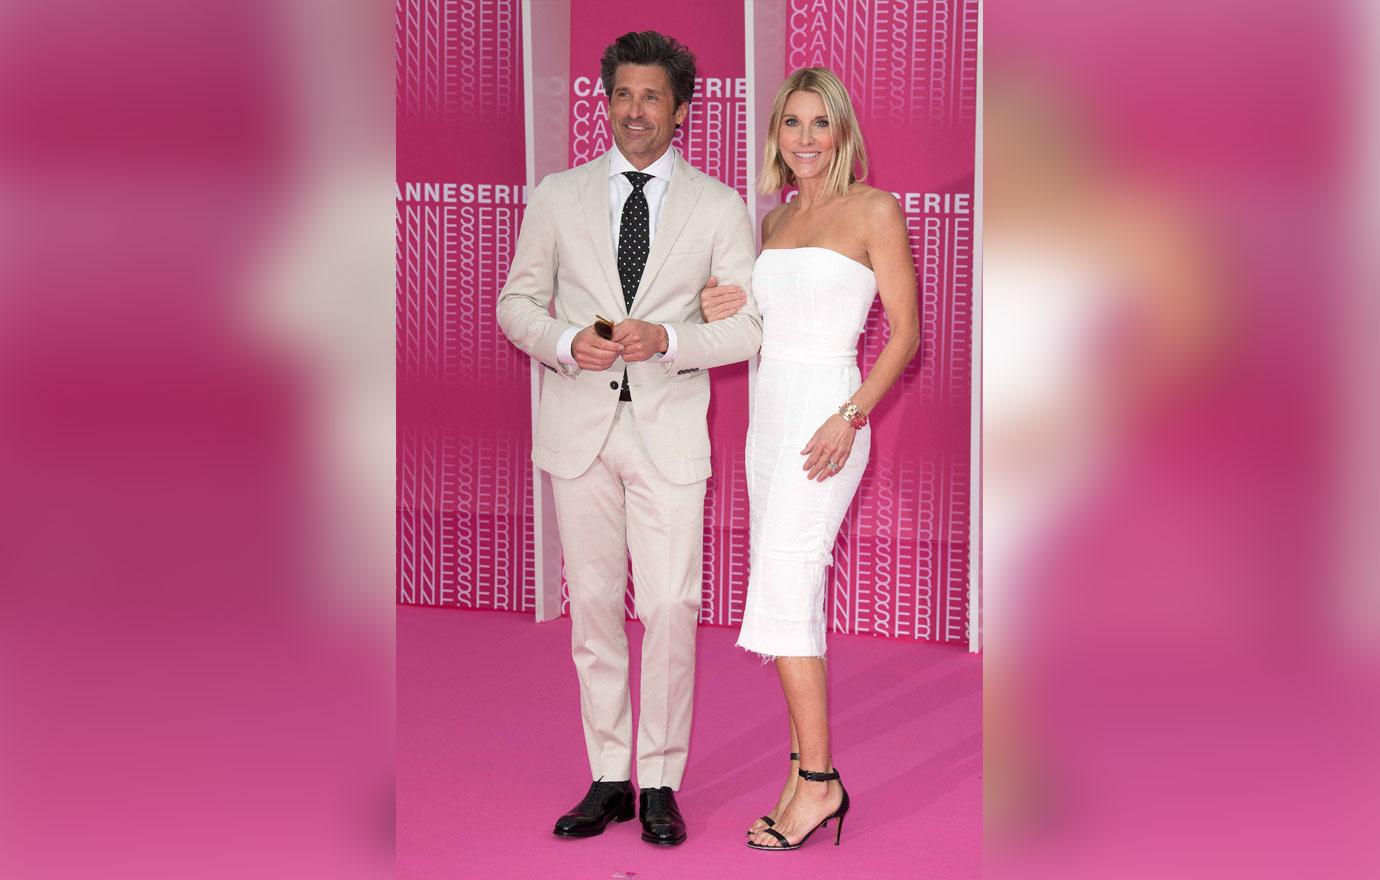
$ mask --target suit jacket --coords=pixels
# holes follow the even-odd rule
[[[677,153],[654,239],[631,310],[624,307],[609,219],[608,155],[569,170],[547,176],[530,196],[508,279],[498,299],[498,321],[511,342],[546,366],[534,434],[533,462],[556,477],[573,478],[585,472],[599,453],[616,410],[624,361],[618,357],[607,371],[592,372],[558,362],[557,344],[566,329],[591,325],[598,313],[616,322],[625,316],[673,326],[678,341],[675,360],[665,364],[659,357],[626,365],[636,426],[655,466],[669,480],[682,485],[707,478],[711,472],[706,413],[710,397],[709,368],[750,358],[761,345],[761,319],[750,290],[755,245],[745,204],[735,191],[691,166]],[[706,325],[700,315],[698,294],[711,275],[749,290],[747,304],[733,317]]]

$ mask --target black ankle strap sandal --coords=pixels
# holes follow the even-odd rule
[[[770,827],[775,824],[775,820],[769,815],[762,815],[758,820],[764,822],[766,826]],[[796,762],[800,761],[800,756],[798,752],[790,752],[789,757],[791,761]],[[754,832],[749,830],[746,835],[750,837]]]
[[[771,827],[763,829],[763,833],[775,838],[779,845],[765,846],[748,841],[747,847],[760,850],[792,850],[800,848],[816,830],[827,825],[828,820],[838,818],[835,845],[840,843],[844,818],[850,807],[850,801],[847,791],[843,788],[841,801],[837,810],[808,832],[798,843],[792,844],[783,834]],[[811,771],[800,769],[797,774],[808,781],[823,782],[839,780],[842,787],[839,771],[835,768],[831,771]]]
[[[816,771],[808,771],[800,768],[797,775],[809,781],[824,782],[840,779],[840,775],[837,769],[828,772]]]

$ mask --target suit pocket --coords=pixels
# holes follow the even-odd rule
[[[549,376],[543,384],[539,406],[535,442],[537,446],[553,453],[561,451],[565,445],[565,439],[569,432],[569,426],[564,424],[564,394],[556,393],[552,386],[558,379]]]
[[[687,459],[696,460],[710,458],[711,450],[707,426],[707,411],[708,397],[706,393],[703,406],[698,405],[696,401],[677,403],[674,411],[675,415],[673,422],[677,429],[677,439],[683,454]]]

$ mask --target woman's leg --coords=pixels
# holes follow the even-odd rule
[[[774,820],[782,814],[794,793],[798,777],[797,772],[800,765],[795,761],[791,761],[788,770],[788,776],[777,803],[767,815]],[[799,753],[799,742],[794,721],[788,712],[790,743],[790,752]],[[758,818],[749,829],[749,833],[758,831],[769,826]]]
[[[825,667],[823,657],[782,657],[776,663],[801,756],[800,769],[824,772],[833,770],[828,724]],[[798,779],[795,791],[785,809],[776,818],[774,829],[795,843],[838,808],[842,799],[842,788],[839,781],[815,782]],[[752,839],[761,845],[777,845],[780,841],[760,830]]]

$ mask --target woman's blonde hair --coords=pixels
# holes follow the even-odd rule
[[[835,157],[827,173],[825,190],[829,195],[843,194],[852,182],[865,179],[868,172],[867,156],[862,136],[851,101],[841,81],[831,70],[821,67],[808,67],[797,70],[783,82],[774,100],[770,123],[766,135],[763,164],[756,187],[760,193],[769,194],[796,183],[795,177],[783,158],[779,147],[778,134],[788,99],[795,91],[809,91],[818,94],[823,102],[830,128],[835,140]]]

